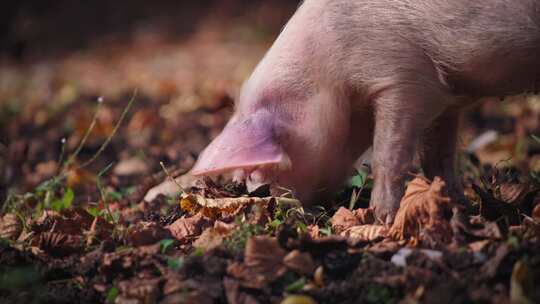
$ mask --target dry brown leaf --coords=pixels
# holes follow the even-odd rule
[[[198,205],[203,208],[227,214],[232,214],[245,205],[255,205],[266,206],[270,204],[274,201],[278,201],[279,203],[297,206],[301,206],[301,204],[298,200],[286,198],[266,197],[261,198],[257,197],[240,197],[212,198],[208,198],[198,195],[189,194],[182,197],[182,201],[187,199],[190,202]]]
[[[501,230],[497,224],[498,223],[492,222],[485,222],[482,229],[470,230],[469,231],[472,235],[483,238],[497,239],[501,239],[503,235],[502,234]]]
[[[281,248],[276,238],[272,238],[265,236],[256,236],[249,239],[247,242],[244,255],[245,255],[244,263],[234,263],[228,266],[227,272],[232,276],[240,280],[243,286],[251,288],[259,289],[274,281],[286,272],[286,268],[282,262],[286,254],[285,250]]]
[[[535,286],[533,279],[533,276],[529,267],[525,262],[521,261],[517,261],[514,265],[511,278],[510,285],[510,298],[512,303],[531,304],[535,302],[530,299],[534,298]]]
[[[6,239],[13,240],[17,239],[23,231],[23,226],[20,220],[16,214],[11,213],[7,213],[1,218],[0,223],[0,238]]]
[[[451,229],[448,222],[444,217],[445,210],[449,208],[450,202],[450,198],[444,194],[445,182],[437,176],[431,184],[425,178],[417,177],[408,185],[407,190],[400,204],[400,209],[399,209],[394,222],[389,232],[390,236],[395,239],[402,240],[408,237],[419,237],[421,231],[426,228],[431,229],[437,226],[445,226],[441,229],[436,229],[441,233],[447,233],[451,235]]]
[[[347,237],[355,241],[364,242],[370,242],[382,238],[386,237],[388,231],[387,227],[380,225],[360,225],[358,226],[351,227],[341,233],[340,235]]]
[[[259,302],[252,296],[241,291],[240,290],[240,285],[239,281],[229,277],[224,277],[223,284],[225,291],[227,302],[231,304],[258,304]]]
[[[80,252],[83,248],[83,239],[81,236],[71,235],[61,233],[57,233],[45,232],[40,235],[37,239],[37,246],[42,250],[48,254],[55,257],[63,257],[67,256],[71,254]]]
[[[375,214],[373,209],[371,208],[360,208],[355,210],[354,209],[353,213],[359,221],[360,225],[364,225],[375,224],[376,220]]]
[[[289,295],[280,303],[283,304],[316,304],[317,302],[312,298],[306,295]]]
[[[340,207],[333,216],[330,221],[333,229],[336,234],[339,234],[351,227],[359,225],[360,223],[357,217],[348,208]]]
[[[214,224],[214,229],[223,234],[227,234],[233,231],[237,226],[235,223],[227,223],[217,220]]]
[[[251,204],[261,204],[265,205],[275,198],[271,197],[263,198],[248,197],[226,198],[206,198],[200,195],[188,195],[193,200],[199,205],[205,208],[215,208],[225,212],[231,212],[235,210],[244,205]]]
[[[215,303],[215,299],[214,299],[203,290],[192,290],[190,291],[182,291],[178,292],[168,295],[162,300],[158,303],[165,304],[189,304],[193,303],[202,304],[211,304]],[[152,301],[148,303],[153,303]]]
[[[66,209],[59,213],[57,212],[47,210],[43,212],[42,216],[32,225],[32,230],[38,234],[43,232],[58,233],[77,236],[92,234],[89,238],[97,237],[100,239],[105,239],[110,238],[110,233],[114,227],[112,224],[100,217],[96,219],[85,210],[81,208],[77,208],[73,209]]]
[[[197,248],[202,248],[208,251],[216,248],[220,246],[226,236],[227,236],[228,232],[225,233],[221,230],[214,228],[208,228],[204,230],[197,240],[192,245]]]
[[[499,192],[496,198],[507,203],[518,203],[527,195],[530,188],[528,183],[503,183],[499,185]]]
[[[134,246],[141,246],[150,245],[167,238],[170,238],[170,230],[166,229],[159,225],[153,222],[138,222],[135,226],[129,229],[126,237],[129,243]]]
[[[310,254],[306,252],[302,252],[298,250],[293,250],[284,257],[283,262],[288,268],[298,273],[299,274],[309,276],[313,274],[315,270],[316,266]]]
[[[126,302],[124,303],[131,303],[135,300],[141,303],[155,303],[160,293],[160,289],[159,284],[162,278],[155,278],[153,279],[135,279],[128,281],[122,281],[118,283],[118,288],[120,292],[120,296],[124,298]]]
[[[534,208],[532,212],[532,218],[535,219],[535,220],[540,222],[540,203],[538,204],[534,207]]]
[[[204,228],[209,226],[210,222],[200,213],[196,214],[196,215],[189,217],[184,216],[177,220],[173,223],[167,227],[170,231],[172,236],[177,239],[181,241],[185,241],[189,238],[193,237],[200,234]]]

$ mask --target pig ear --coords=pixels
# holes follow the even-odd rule
[[[197,162],[191,171],[191,174],[198,175],[217,174],[238,169],[268,165],[284,165],[288,164],[288,158],[276,140],[274,118],[267,114],[260,115],[256,114],[244,119],[231,120],[222,132],[201,154]]]

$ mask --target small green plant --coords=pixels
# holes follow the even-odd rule
[[[204,248],[199,248],[201,247],[197,248],[192,252],[190,256],[195,257],[201,257],[203,256],[205,251]]]
[[[373,284],[375,285],[369,285],[367,291],[366,299],[365,299],[367,303],[379,303],[390,304],[397,303],[397,298],[394,294],[391,289],[385,286],[379,285]]]
[[[170,239],[164,239],[160,241],[160,252],[163,254],[165,254],[170,247],[174,245],[175,241],[176,240]]]
[[[353,192],[350,199],[349,206],[349,210],[353,210],[356,204],[360,198],[360,196],[365,189],[369,189],[373,187],[373,180],[369,178],[369,171],[367,167],[365,169],[357,170],[355,175],[349,180],[348,185],[349,187],[353,187]]]
[[[66,188],[62,197],[63,198],[59,198],[55,199],[51,204],[51,207],[53,210],[58,212],[65,209],[69,209],[71,208],[74,197],[74,193],[71,188]]]
[[[167,258],[167,266],[174,271],[177,271],[183,267],[184,263],[184,258],[182,257],[178,258]]]
[[[109,289],[107,293],[106,300],[107,303],[115,303],[115,301],[119,294],[119,290],[115,287],[113,287]]]
[[[244,249],[248,239],[254,236],[264,234],[264,228],[260,225],[256,225],[243,222],[237,219],[238,228],[234,230],[232,234],[226,239],[225,239],[223,243],[226,248],[236,253],[240,252]]]
[[[96,178],[96,184],[100,194],[101,200],[104,204],[106,213],[105,212],[105,217],[108,221],[113,223],[117,223],[119,219],[119,213],[113,213],[110,208],[109,203],[110,201],[106,198],[108,198],[108,193],[107,189],[104,188],[101,181],[102,176],[110,169],[113,164],[114,163],[110,163],[109,165],[105,167],[102,171],[99,172]]]
[[[299,291],[302,290],[307,283],[307,281],[305,277],[303,277],[297,280],[285,287],[285,291],[290,293],[294,293]]]

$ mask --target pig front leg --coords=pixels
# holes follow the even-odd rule
[[[422,149],[420,156],[423,170],[426,177],[432,179],[437,176],[441,177],[446,183],[449,196],[456,202],[463,204],[468,204],[463,192],[461,181],[456,176],[456,152],[457,148],[460,113],[458,109],[453,109],[447,111],[434,121],[434,122],[426,131],[423,142]]]
[[[373,150],[373,171],[375,182],[370,204],[374,208],[378,220],[386,224],[392,223],[399,206],[400,201],[404,193],[404,183],[411,169],[418,142],[427,126],[444,111],[449,104],[451,97],[437,81],[431,82],[427,81],[423,83],[413,84],[406,82],[402,85],[397,84],[383,92],[375,102],[375,128]]]

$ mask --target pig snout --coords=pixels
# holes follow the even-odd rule
[[[208,175],[232,172],[236,181],[246,181],[257,183],[273,182],[271,172],[287,170],[290,166],[290,161],[283,149],[275,133],[274,118],[268,113],[259,113],[246,117],[233,117],[222,132],[201,154],[191,171],[192,175]]]

